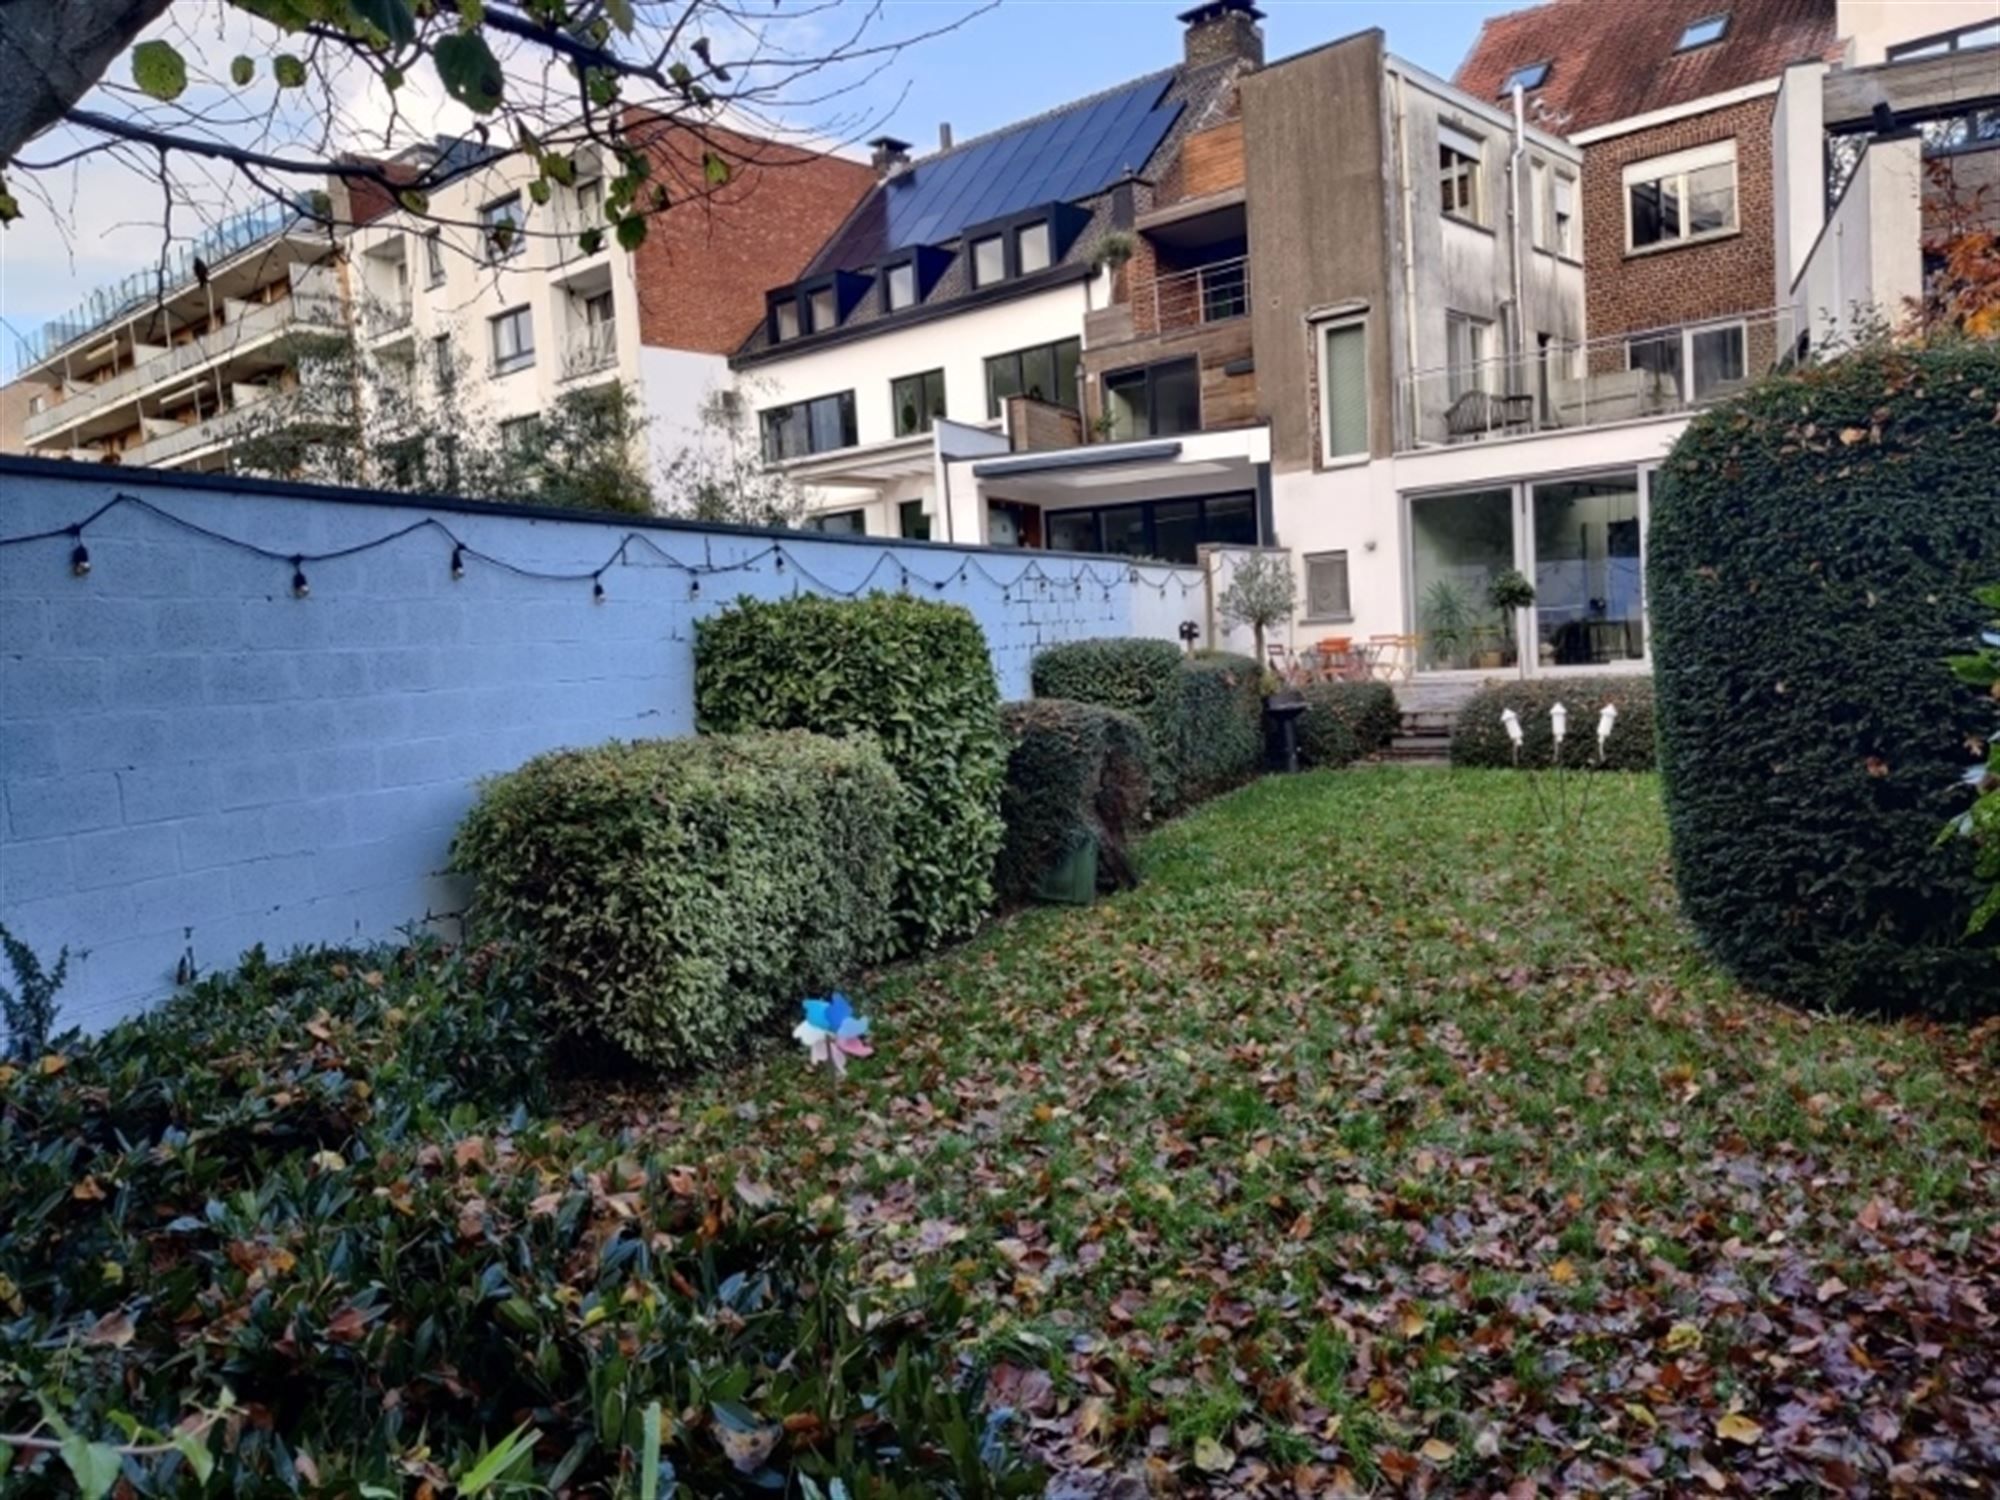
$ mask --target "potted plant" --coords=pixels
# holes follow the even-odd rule
[[[1518,621],[1520,611],[1533,606],[1537,593],[1531,581],[1518,569],[1507,569],[1496,575],[1488,586],[1488,604],[1501,615],[1504,629],[1512,633],[1511,627]],[[1516,654],[1521,673],[1525,678],[1525,651],[1518,648]],[[1492,665],[1497,667],[1501,662],[1497,651]]]
[[[1471,610],[1464,592],[1448,579],[1439,579],[1433,583],[1425,596],[1422,612],[1426,648],[1430,667],[1447,669],[1459,666],[1468,643],[1471,624]]]
[[[1289,769],[1296,769],[1295,722],[1306,706],[1298,690],[1284,687],[1270,667],[1266,648],[1267,631],[1274,624],[1289,623],[1296,609],[1296,579],[1289,554],[1259,550],[1239,559],[1229,584],[1217,601],[1221,614],[1228,625],[1248,625],[1253,633],[1255,659],[1259,664],[1265,699],[1265,726],[1270,763]]]
[[[1124,269],[1135,253],[1136,245],[1132,235],[1123,231],[1112,231],[1100,241],[1092,258],[1093,267],[1097,269],[1110,269],[1113,276],[1112,296],[1116,300],[1123,297],[1125,291],[1124,280]]]

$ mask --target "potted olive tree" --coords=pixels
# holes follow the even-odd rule
[[[1488,604],[1500,614],[1503,637],[1514,632],[1517,625],[1520,610],[1532,607],[1537,594],[1532,583],[1521,571],[1509,568],[1492,578],[1488,591]],[[1517,646],[1517,668],[1525,679],[1526,641],[1518,641]]]
[[[1287,770],[1296,770],[1296,722],[1306,706],[1298,690],[1284,687],[1268,665],[1267,634],[1271,626],[1291,621],[1296,605],[1296,580],[1288,553],[1260,551],[1241,558],[1217,604],[1225,621],[1231,625],[1247,625],[1253,632],[1254,650],[1264,685],[1267,757],[1272,765]]]

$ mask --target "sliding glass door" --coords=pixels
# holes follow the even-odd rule
[[[1423,672],[1513,672],[1541,675],[1645,662],[1647,653],[1643,567],[1644,481],[1637,469],[1410,497],[1408,504],[1410,628],[1417,638],[1417,666]],[[1492,583],[1509,570],[1517,570],[1533,584],[1536,602],[1523,610],[1501,610],[1491,604]]]

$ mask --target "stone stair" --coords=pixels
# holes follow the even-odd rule
[[[1396,689],[1401,718],[1399,729],[1384,753],[1384,760],[1395,765],[1442,766],[1449,764],[1449,740],[1458,712],[1483,684],[1475,681],[1421,681],[1399,684]]]

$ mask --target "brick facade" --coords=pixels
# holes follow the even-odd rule
[[[1771,131],[1775,100],[1767,96],[1588,145],[1584,152],[1582,202],[1588,329],[1593,338],[1768,309],[1775,299],[1775,255]],[[1623,170],[1628,164],[1734,138],[1736,143],[1739,229],[1734,235],[1687,246],[1636,253],[1627,251]]]
[[[726,355],[735,353],[764,316],[766,290],[794,281],[876,180],[872,169],[862,164],[719,130],[695,131],[675,124],[647,131],[642,122],[635,132],[654,162],[653,181],[666,187],[676,206],[652,218],[647,237],[633,257],[644,345]],[[726,158],[731,168],[728,183],[711,189],[703,177],[703,153],[710,148]]]

